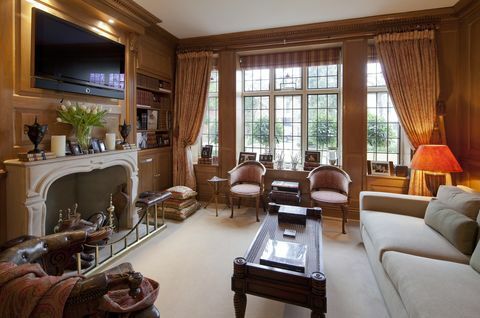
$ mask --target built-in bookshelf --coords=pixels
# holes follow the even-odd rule
[[[172,110],[172,87],[171,82],[139,73],[137,73],[136,106],[136,122],[137,146],[142,149],[164,147],[169,147],[171,144]]]

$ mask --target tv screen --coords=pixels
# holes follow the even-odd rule
[[[123,99],[125,82],[125,46],[119,43],[37,9],[34,9],[34,21],[35,46],[34,65],[35,87],[95,95]]]

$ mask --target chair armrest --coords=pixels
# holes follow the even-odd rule
[[[398,214],[420,218],[424,218],[426,209],[432,197],[410,195],[389,193],[382,192],[362,191],[360,194],[360,211],[368,210]]]

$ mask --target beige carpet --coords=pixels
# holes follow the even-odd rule
[[[168,222],[168,228],[116,262],[131,262],[136,270],[160,282],[160,293],[156,303],[161,313],[162,318],[190,318],[194,317],[223,318],[234,317],[233,300],[233,293],[230,289],[230,281],[233,266],[232,262],[235,257],[244,255],[256,232],[260,223],[255,222],[254,208],[236,210],[235,219],[229,219],[229,209],[220,211],[219,217],[215,217],[214,209],[201,210],[182,223]],[[341,235],[341,221],[333,219],[325,219],[323,229],[324,259],[325,273],[327,277],[327,318],[367,317],[372,318],[388,317],[385,307],[369,265],[359,234],[358,222],[348,222],[348,235]],[[299,307],[248,295],[246,318],[305,318],[310,317],[310,311]]]

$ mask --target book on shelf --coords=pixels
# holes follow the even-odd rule
[[[307,246],[303,244],[269,239],[260,258],[260,264],[289,270],[298,272],[305,273],[307,250]]]
[[[19,153],[18,156],[19,161],[26,162],[38,161],[52,159],[56,158],[56,157],[55,153],[51,152],[42,152],[40,153]]]

